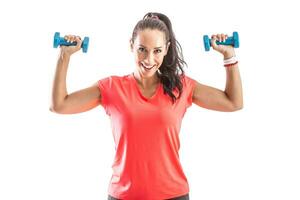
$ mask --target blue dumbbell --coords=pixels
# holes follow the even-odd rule
[[[60,45],[65,46],[76,46],[77,44],[77,42],[68,42],[62,37],[60,37],[60,33],[58,32],[56,32],[54,36],[54,38],[53,47],[56,48]],[[83,52],[86,53],[88,49],[89,41],[89,37],[84,37],[84,39],[81,46]]]
[[[235,48],[238,48],[239,46],[239,39],[238,32],[233,32],[233,36],[231,37],[229,37],[223,42],[216,41],[216,44],[219,45],[231,45]],[[210,49],[211,43],[211,39],[207,36],[209,35],[204,35],[203,38],[205,51],[209,51]]]

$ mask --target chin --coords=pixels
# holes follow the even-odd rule
[[[145,78],[149,78],[154,76],[156,73],[156,71],[152,71],[154,72],[148,73],[140,72],[140,75]]]

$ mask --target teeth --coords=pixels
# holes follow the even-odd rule
[[[153,68],[153,66],[149,67],[146,66],[142,64],[143,67],[147,69],[149,69]]]

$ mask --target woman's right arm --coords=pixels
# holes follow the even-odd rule
[[[76,91],[70,94],[69,95],[67,91],[66,80],[67,71],[71,55],[80,49],[82,42],[79,37],[71,36],[64,37],[71,42],[76,41],[78,45],[74,46],[61,46],[61,51],[57,63],[55,75],[53,83],[52,94],[52,99],[50,109],[50,111],[61,114],[72,114],[84,112],[89,110],[101,104],[101,94],[97,82],[91,86],[81,90]]]

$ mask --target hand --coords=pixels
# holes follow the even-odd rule
[[[82,41],[80,37],[79,36],[71,35],[66,35],[64,38],[66,41],[71,43],[73,42],[77,42],[77,45],[75,46],[60,46],[61,52],[63,54],[70,56],[74,53],[80,50],[81,49]]]
[[[228,37],[228,35],[220,34],[216,34],[218,35],[212,35],[211,38],[211,45],[213,49],[223,54],[224,58],[225,59],[230,58],[234,56],[235,56],[235,52],[233,46],[229,45],[218,45],[217,46],[216,41],[222,42],[225,41]]]

